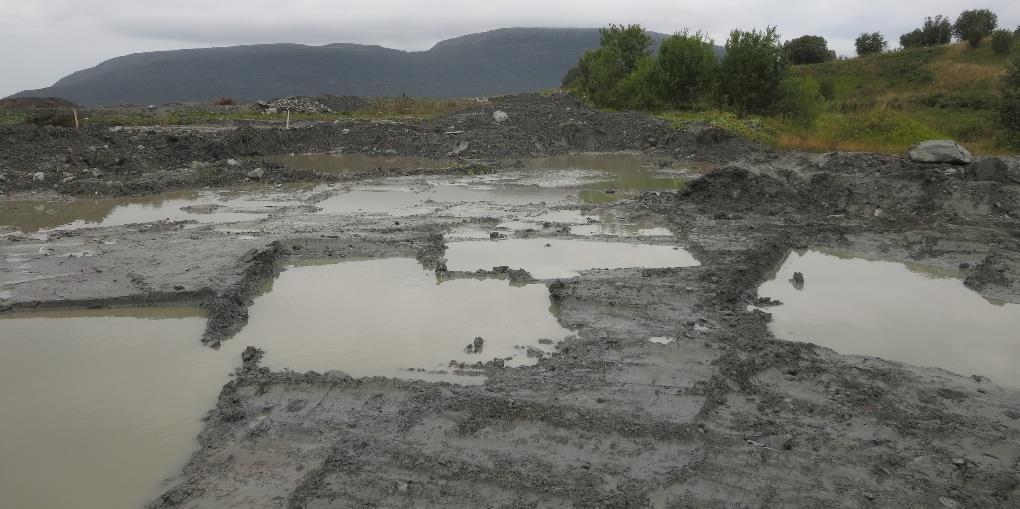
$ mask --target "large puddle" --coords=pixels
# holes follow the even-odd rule
[[[63,202],[31,201],[0,201],[0,225],[11,226],[27,233],[48,229],[74,229],[86,227],[100,227],[153,222],[163,220],[177,221],[192,220],[201,223],[225,223],[257,220],[264,218],[276,208],[297,203],[267,199],[259,199],[235,193],[206,191],[179,191],[143,197],[96,199],[79,199]]]
[[[353,173],[395,169],[442,169],[454,166],[452,162],[448,160],[398,156],[373,156],[357,154],[293,154],[289,155],[271,156],[263,158],[285,164],[294,168],[320,171],[326,173]]]
[[[767,310],[773,314],[772,330],[778,338],[816,343],[842,353],[874,356],[921,366],[939,367],[963,375],[983,375],[1004,386],[1020,388],[1020,305],[993,303],[965,287],[960,279],[944,272],[913,265],[840,256],[814,251],[791,254],[774,279],[762,285],[759,295],[781,300],[784,304]],[[793,272],[803,273],[803,285],[793,285]]]
[[[458,279],[438,283],[434,273],[424,270],[416,260],[400,258],[289,268],[273,284],[271,290],[255,300],[247,327],[231,342],[257,346],[266,350],[265,365],[274,368],[323,371],[338,370],[354,376],[383,376],[468,383],[481,383],[481,378],[448,374],[451,359],[469,364],[501,358],[510,366],[534,362],[535,350],[550,349],[550,342],[539,343],[540,338],[557,342],[569,334],[550,311],[551,304],[545,284],[512,286],[505,280]],[[483,346],[477,354],[464,352],[477,336],[483,338]]]
[[[142,507],[164,489],[163,481],[176,474],[196,448],[203,417],[214,405],[221,386],[238,362],[237,352],[214,352],[199,343],[205,320],[192,309],[146,308],[0,315],[0,426],[0,506],[15,508],[50,508],[63,507],[109,509]]]
[[[500,266],[525,269],[538,279],[571,278],[588,269],[612,269],[636,267],[651,268],[697,266],[699,262],[687,251],[677,247],[666,245],[559,239],[534,238],[496,241],[482,240],[470,240],[449,243],[446,255],[448,269],[452,271],[472,271]]]
[[[458,279],[441,282],[413,259],[386,259],[290,267],[255,300],[247,327],[216,351],[200,344],[205,320],[196,309],[157,308],[59,311],[5,314],[0,324],[0,507],[134,508],[145,505],[165,489],[164,481],[176,474],[196,447],[203,416],[214,406],[220,389],[239,362],[239,354],[248,344],[266,349],[265,365],[276,369],[342,371],[354,376],[380,376],[471,384],[485,381],[473,364],[500,359],[506,366],[530,365],[570,334],[555,318],[546,286],[539,284],[515,286],[498,279]],[[451,360],[467,365],[450,367]]]

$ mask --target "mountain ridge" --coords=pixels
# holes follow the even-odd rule
[[[67,75],[49,87],[19,92],[9,97],[57,96],[85,105],[140,104],[205,101],[223,96],[249,100],[295,95],[419,96],[441,98],[486,96],[553,89],[584,52],[599,46],[598,28],[562,28],[518,27],[497,29],[445,39],[423,51],[407,51],[366,44],[337,43],[315,46],[293,43],[273,43],[135,53],[116,57]],[[656,43],[666,35],[649,31]]]

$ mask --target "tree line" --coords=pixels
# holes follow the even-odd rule
[[[785,121],[808,128],[823,111],[827,92],[814,79],[789,73],[789,66],[822,63],[836,59],[823,36],[806,35],[782,43],[776,28],[731,31],[721,52],[708,35],[700,31],[684,30],[662,40],[653,53],[653,38],[639,25],[611,25],[601,30],[601,47],[585,54],[563,79],[563,85],[598,107],[619,109],[674,110],[728,109],[741,116],[752,114],[781,116]],[[963,11],[953,24],[944,16],[927,17],[920,27],[901,36],[900,41],[904,48],[930,47],[950,43],[954,37],[976,48],[989,36],[994,51],[1001,54],[1013,51],[1014,56],[1002,83],[1002,125],[1020,137],[1020,26],[1015,32],[999,29],[997,15],[985,9]],[[880,32],[862,33],[855,41],[858,56],[883,53],[889,45]]]
[[[751,31],[733,30],[725,44],[725,52],[720,55],[712,39],[702,32],[683,31],[662,40],[656,53],[652,52],[653,40],[640,25],[612,25],[601,30],[601,47],[585,54],[563,80],[564,87],[574,91],[598,107],[625,109],[672,109],[693,110],[717,106],[729,108],[741,115],[754,114],[778,114],[807,123],[817,116],[823,101],[818,83],[811,79],[793,76],[786,71],[792,59],[790,55],[818,51],[814,46],[793,41],[783,45],[775,27]]]

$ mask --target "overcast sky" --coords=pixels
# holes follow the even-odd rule
[[[74,71],[93,66],[106,59],[131,52],[258,43],[289,42],[320,44],[335,42],[372,43],[405,50],[425,50],[444,38],[496,28],[520,26],[599,27],[611,23],[639,23],[651,30],[668,33],[684,28],[703,29],[721,44],[730,29],[776,25],[785,39],[805,34],[823,35],[840,54],[852,54],[854,37],[862,31],[881,31],[894,46],[900,34],[920,25],[925,15],[944,14],[954,19],[965,8],[988,8],[999,14],[1000,26],[1016,27],[1020,22],[1020,0],[953,1],[837,0],[699,0],[579,0],[571,1],[539,0],[486,1],[422,0],[285,0],[0,0],[0,97],[28,88],[41,88]]]

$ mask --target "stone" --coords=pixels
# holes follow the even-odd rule
[[[36,172],[31,175],[33,176],[32,177],[33,181],[38,181],[40,182],[45,181],[46,175],[45,177],[45,173],[41,172]]]
[[[241,163],[235,159],[231,159],[233,158],[229,159],[226,162],[228,166],[237,166]]]
[[[493,120],[497,123],[501,123],[506,121],[509,119],[509,115],[505,112],[501,110],[498,110],[493,113]]]
[[[256,168],[247,173],[248,178],[255,179],[261,179],[265,177],[265,172],[263,168]]]
[[[969,151],[954,141],[948,140],[932,140],[920,143],[912,147],[907,154],[913,162],[930,163],[969,164],[974,160]]]
[[[457,143],[451,151],[447,153],[447,156],[456,156],[468,150],[469,146],[470,146],[470,142],[466,141],[462,141]]]

